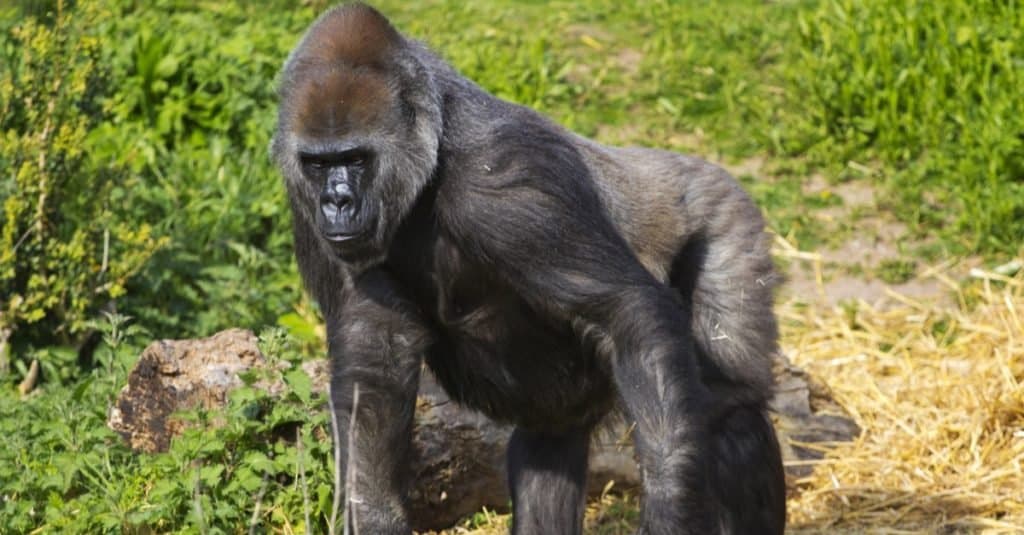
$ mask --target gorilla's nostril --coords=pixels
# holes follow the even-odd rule
[[[336,219],[339,211],[339,207],[332,202],[325,201],[321,203],[321,210],[323,214],[328,220],[332,221]]]

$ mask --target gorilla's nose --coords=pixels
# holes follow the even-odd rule
[[[329,185],[321,194],[320,199],[320,207],[323,214],[329,221],[336,222],[339,218],[350,216],[355,206],[355,197],[350,185],[342,182]]]

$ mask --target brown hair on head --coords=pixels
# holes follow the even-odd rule
[[[322,15],[312,26],[289,61],[281,92],[291,124],[299,126],[301,133],[309,136],[342,135],[363,128],[372,128],[373,123],[395,103],[388,79],[396,68],[390,63],[403,45],[403,38],[384,16],[373,8],[360,2],[337,7]]]
[[[402,45],[403,38],[384,16],[372,7],[361,3],[353,3],[340,6],[325,13],[313,26],[306,35],[296,59],[301,62],[324,63],[330,65],[341,63],[354,67],[384,68],[395,49]]]
[[[393,97],[387,83],[380,74],[368,69],[352,69],[341,67],[318,72],[311,69],[296,86],[294,94],[298,106],[296,111],[296,124],[301,125],[301,133],[311,137],[344,135],[357,130],[372,128],[374,123],[385,111],[393,106]]]

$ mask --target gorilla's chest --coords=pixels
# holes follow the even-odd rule
[[[494,418],[524,426],[550,429],[590,423],[603,415],[609,387],[607,377],[592,352],[581,345],[568,323],[552,321],[527,303],[504,283],[479,277],[472,267],[457,273],[438,272],[443,282],[436,303],[436,317],[441,330],[441,342],[427,358],[428,364],[452,397],[483,412]]]
[[[557,376],[559,369],[573,366],[584,358],[569,325],[551,319],[529,304],[508,284],[479,266],[461,259],[457,251],[446,251],[444,255],[436,255],[433,273],[434,300],[429,307],[451,354],[447,359],[453,364],[467,368],[468,372],[484,375],[495,375],[488,380],[498,383],[499,376],[504,376],[509,387],[518,387],[520,382],[536,380],[529,371],[541,363]]]
[[[497,419],[531,427],[571,426],[599,418],[607,408],[599,399],[606,399],[609,388],[607,377],[591,350],[581,344],[569,323],[554,320],[528,303],[508,284],[483,267],[470,261],[448,242],[439,239],[421,264],[418,297],[421,312],[429,316],[435,328],[438,342],[427,356],[427,364],[452,397]]]

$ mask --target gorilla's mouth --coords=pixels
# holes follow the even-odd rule
[[[320,236],[327,242],[340,248],[348,250],[360,247],[373,236],[375,226],[374,222],[373,211],[365,206],[361,206],[357,209],[331,219],[322,210],[318,218]]]
[[[324,238],[331,242],[338,243],[346,242],[355,239],[360,234],[356,233],[324,233]]]

